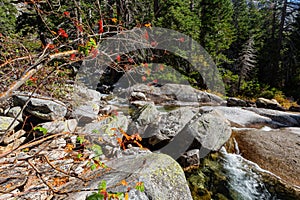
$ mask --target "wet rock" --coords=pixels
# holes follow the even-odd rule
[[[287,182],[295,185],[300,186],[300,177],[298,176],[300,173],[300,129],[296,128],[290,129],[283,128],[281,129],[272,129],[267,131],[251,129],[252,130],[243,130],[235,132],[233,136],[237,142],[240,150],[241,155],[245,158],[256,163],[261,167],[275,174],[280,177]]]
[[[247,106],[247,102],[243,100],[237,98],[231,97],[230,96],[227,100],[227,106],[232,107],[245,107]]]
[[[271,100],[263,98],[259,98],[256,100],[256,104],[258,108],[264,108],[277,110],[284,111],[287,109],[284,108],[274,99]]]
[[[55,120],[63,119],[64,117],[67,113],[67,106],[63,103],[60,101],[52,99],[49,99],[49,97],[45,97],[36,95],[33,95],[30,99],[25,109],[28,112],[39,119],[52,121]],[[13,102],[15,106],[19,106],[23,107],[27,101],[29,99],[30,95],[23,93],[19,93],[18,95],[14,95],[13,98]]]
[[[143,155],[127,156],[107,162],[107,166],[112,166],[112,168],[109,172],[105,173],[100,177],[97,177],[97,171],[92,172],[93,179],[84,186],[83,183],[76,183],[76,188],[97,188],[98,184],[103,180],[106,180],[107,184],[111,192],[126,192],[128,187],[135,188],[135,184],[138,182],[144,182],[145,191],[140,194],[136,191],[129,193],[129,199],[137,199],[139,196],[142,199],[177,199],[188,200],[192,199],[184,174],[178,163],[168,156],[163,154],[141,154]],[[70,194],[69,199],[85,199],[87,195],[93,194],[91,191],[74,192]],[[74,183],[60,189],[74,189]],[[119,184],[124,178],[129,185],[125,186]]]

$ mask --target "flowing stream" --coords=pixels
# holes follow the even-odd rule
[[[237,154],[226,153],[225,147],[221,151],[222,155],[223,165],[224,172],[228,178],[228,184],[231,197],[236,200],[257,200],[255,199],[264,200],[272,200],[278,199],[275,195],[270,193],[267,189],[265,185],[261,180],[261,176],[256,171],[262,171],[267,172],[262,169],[256,164],[245,159],[241,156]]]

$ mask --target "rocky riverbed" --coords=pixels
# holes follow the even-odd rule
[[[18,92],[14,94],[11,106],[3,108],[0,118],[0,134],[1,138],[0,155],[0,194],[0,199],[83,199],[99,190],[98,184],[103,181],[107,184],[104,191],[109,195],[117,194],[122,198],[137,199],[245,199],[260,195],[266,195],[263,199],[280,198],[284,195],[290,199],[300,198],[299,190],[300,148],[300,128],[300,114],[285,111],[274,102],[259,100],[257,104],[231,98],[227,101],[213,94],[197,90],[188,85],[168,84],[161,86],[138,84],[111,94],[103,94],[87,88],[78,88],[71,106],[52,98]],[[263,185],[255,189],[242,184],[249,182]],[[240,177],[234,177],[232,169],[240,169]],[[249,174],[243,177],[243,173]],[[254,177],[248,180],[248,176]]]

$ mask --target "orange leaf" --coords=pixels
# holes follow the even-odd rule
[[[124,178],[121,182],[121,183],[123,186],[127,186],[128,184]]]
[[[65,151],[68,152],[73,150],[74,146],[73,144],[68,143],[65,148]]]

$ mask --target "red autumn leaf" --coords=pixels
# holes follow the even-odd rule
[[[72,60],[72,61],[76,59],[76,55],[75,54],[71,54],[70,56],[70,60]]]
[[[145,39],[148,40],[149,40],[149,35],[147,31],[145,31],[144,36]]]
[[[82,25],[81,25],[77,22],[74,23],[74,24],[77,29],[81,32],[83,32],[83,28]]]
[[[117,55],[116,59],[119,63],[121,60],[121,56],[119,55]]]
[[[64,38],[68,38],[68,34],[66,33],[64,29],[60,28],[59,27],[58,34],[59,35]]]
[[[147,68],[148,68],[148,63],[144,63],[144,67]]]
[[[31,77],[28,79],[34,83],[38,80],[37,79],[36,77]]]
[[[70,17],[70,12],[66,11],[62,13],[64,14],[63,15],[67,17]]]
[[[148,79],[144,76],[140,77],[142,78],[142,81],[146,81]]]
[[[99,28],[99,32],[98,30],[99,34],[100,34],[104,32],[103,26],[103,22],[101,18],[98,22]]]
[[[132,58],[128,58],[128,62],[130,63],[134,63],[134,60]]]
[[[98,49],[92,48],[91,53],[93,58],[96,58],[99,52]]]
[[[180,40],[178,41],[182,43],[186,40],[184,39],[186,38],[182,37],[177,40]]]
[[[152,48],[153,47],[157,46],[158,43],[156,41],[152,41],[151,44]]]
[[[158,82],[158,80],[156,79],[152,81],[154,82],[153,83],[157,84]]]
[[[53,44],[47,44],[47,46],[46,47],[50,49],[54,49],[55,47],[55,45]]]

